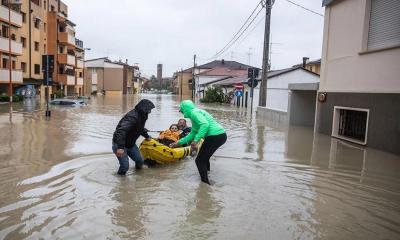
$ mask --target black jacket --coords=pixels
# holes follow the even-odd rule
[[[113,142],[117,145],[119,149],[123,149],[124,147],[129,148],[133,147],[136,141],[139,137],[141,135],[146,138],[150,137],[149,136],[146,129],[144,128],[146,121],[148,117],[148,113],[155,107],[153,103],[149,100],[143,99],[136,105],[134,109],[128,112],[119,122],[113,135]]]
[[[191,127],[186,127],[181,130],[183,132],[180,134],[180,138],[186,137],[191,131]]]

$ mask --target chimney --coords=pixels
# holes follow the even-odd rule
[[[225,64],[225,60],[223,58],[221,61],[222,65]]]
[[[128,64],[128,59],[126,59],[125,64],[129,65]]]
[[[305,68],[307,63],[308,63],[309,59],[308,57],[303,57],[303,62],[302,67]]]

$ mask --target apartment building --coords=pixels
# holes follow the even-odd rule
[[[55,63],[53,77],[53,84],[49,89],[50,93],[59,90],[63,91],[65,95],[83,95],[83,67],[84,51],[83,42],[75,37],[75,24],[68,19],[68,7],[61,0],[30,0],[10,1],[11,28],[9,35],[8,31],[9,26],[8,19],[8,15],[9,9],[7,0],[2,0],[0,8],[0,93],[7,93],[8,89],[9,75],[9,60],[8,35],[11,36],[11,50],[12,80],[14,92],[17,89],[26,85],[33,85],[41,95],[43,97],[45,93],[45,86],[43,85],[42,56],[46,54],[52,54],[55,58]]]
[[[11,4],[9,9],[7,1],[2,0],[0,6],[0,94],[9,93],[9,85],[10,77],[9,70],[11,65],[12,72],[11,77],[13,89],[22,85],[23,83],[23,78],[20,66],[21,64],[19,59],[23,52],[22,43],[18,40],[20,39],[21,29],[23,26],[23,20],[22,15],[20,12],[21,5],[17,4]],[[11,40],[11,53],[9,46]]]
[[[54,84],[53,85],[54,90],[63,91],[66,96],[79,95],[83,95],[84,91],[83,76],[83,67],[84,51],[83,42],[80,40],[75,38],[75,25],[72,21],[68,19],[68,6],[59,0],[49,0],[49,7],[47,15],[48,23],[48,42],[47,53],[55,56],[55,63],[53,77]]]
[[[112,61],[107,58],[99,58],[85,61],[85,73],[84,77],[85,87],[85,94],[88,95],[94,92],[102,93],[108,95],[118,95],[133,94],[137,92],[134,88],[136,79],[138,75],[139,67],[129,65],[127,61],[125,63],[121,61]]]
[[[325,14],[322,59],[321,79],[318,94],[318,98],[315,130],[349,142],[393,152],[400,153],[400,64],[400,0],[324,0]]]

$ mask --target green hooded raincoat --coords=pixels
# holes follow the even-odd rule
[[[214,119],[210,114],[205,111],[201,109],[197,108],[191,100],[183,100],[180,105],[180,110],[183,114],[185,118],[191,119],[192,124],[192,128],[190,134],[183,138],[178,141],[179,145],[187,144],[193,141],[193,140],[197,142],[204,138],[208,136],[214,136],[219,135],[225,133],[225,129],[217,122]]]

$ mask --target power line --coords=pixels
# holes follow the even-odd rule
[[[226,49],[232,42],[238,36],[242,30],[246,25],[248,22],[260,5],[262,1],[260,1],[256,6],[252,12],[240,28],[235,34],[229,42],[219,51],[211,58],[215,58],[217,57],[225,51],[226,51]],[[259,11],[257,14],[258,15]],[[245,31],[247,28],[244,30]]]
[[[321,14],[310,9],[296,3],[289,0],[285,0],[288,2],[292,4],[305,10],[320,16],[323,17],[325,16]]]
[[[230,41],[231,43],[226,46],[228,47],[226,47],[220,51],[213,57],[211,59],[219,56],[229,49],[232,45],[233,46],[247,30],[252,24],[258,16],[263,9],[262,7],[248,24],[244,30],[232,41]]]

